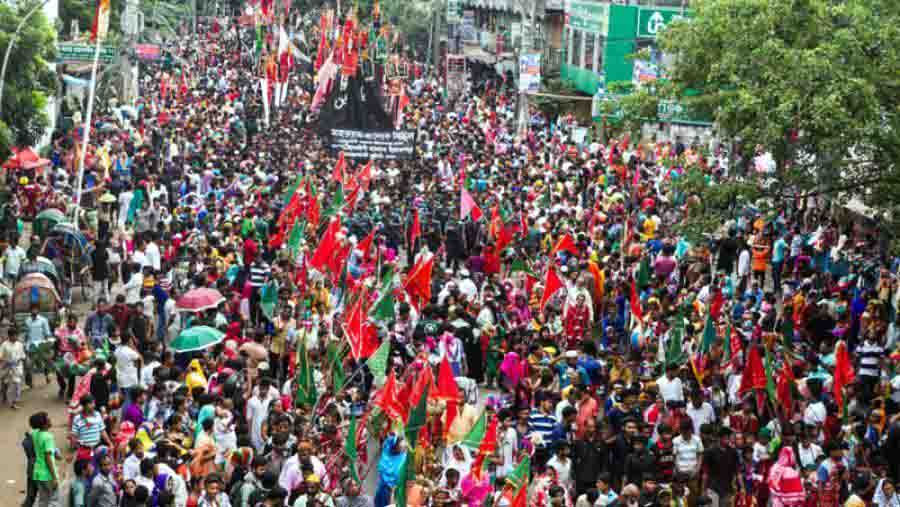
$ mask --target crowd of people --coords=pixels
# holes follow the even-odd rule
[[[696,144],[650,140],[574,141],[572,117],[536,117],[525,134],[516,130],[516,91],[503,80],[473,83],[464,94],[446,100],[440,79],[426,71],[410,72],[401,123],[417,132],[416,156],[412,160],[354,161],[328,148],[311,105],[317,88],[311,62],[291,69],[285,99],[264,123],[259,73],[247,31],[232,18],[170,43],[181,70],[148,66],[135,114],[111,113],[100,120],[116,127],[92,131],[80,208],[81,227],[90,242],[90,310],[85,316],[70,307],[55,330],[36,307],[0,344],[4,398],[15,409],[23,388],[53,369],[69,418],[51,421],[47,412],[33,413],[23,445],[29,460],[26,505],[88,507],[329,507],[444,506],[495,507],[900,506],[894,485],[900,477],[900,376],[894,376],[898,333],[896,269],[874,225],[839,217],[819,196],[793,200],[771,214],[739,202],[732,217],[697,240],[680,228],[700,200],[676,184],[693,172],[715,183],[755,173],[754,157],[732,157]],[[75,185],[76,131],[56,136],[51,167],[22,182],[64,197]],[[34,248],[12,228],[4,255],[3,276],[13,283],[22,264],[53,253]],[[35,361],[39,345],[51,341],[56,364]],[[36,204],[22,187],[14,193],[21,214]],[[47,198],[39,204],[72,213],[71,200]],[[193,348],[181,345],[187,336],[213,338]],[[213,295],[211,301],[191,306],[196,294]],[[320,40],[314,26],[305,40]]]

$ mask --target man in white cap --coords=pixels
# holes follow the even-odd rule
[[[460,293],[466,297],[466,299],[472,300],[478,296],[478,289],[475,283],[471,280],[469,271],[466,269],[462,269],[459,274],[460,278],[458,285]]]

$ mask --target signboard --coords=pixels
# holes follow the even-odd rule
[[[447,7],[446,19],[448,24],[456,24],[460,23],[462,19],[461,14],[461,4],[460,0],[448,0]]]
[[[341,129],[332,129],[330,146],[334,150],[344,152],[345,156],[355,159],[364,160],[407,160],[415,158],[415,130],[396,130],[372,131]]]
[[[644,8],[640,8],[638,15],[638,19],[637,36],[641,38],[655,38],[670,22],[683,18],[681,9]]]
[[[633,68],[632,83],[639,87],[655,81],[659,78],[659,69],[657,65],[647,60],[634,60]]]
[[[464,92],[467,78],[465,57],[461,55],[449,54],[446,57],[446,78],[447,88],[450,95],[455,97]]]
[[[57,63],[92,63],[94,58],[95,46],[91,44],[61,43],[57,45]],[[118,53],[118,48],[114,46],[105,46],[100,46],[99,59],[100,63],[111,63],[116,57]]]
[[[577,0],[572,0],[568,5],[567,17],[569,26],[573,29],[595,34],[607,35],[609,23],[609,4],[603,4],[592,2]]]
[[[151,44],[135,44],[134,47],[137,58],[143,61],[158,61],[161,57],[161,48],[159,45]]]
[[[679,117],[686,111],[683,105],[676,101],[670,100],[659,100],[657,110],[657,115],[659,119],[670,119]]]
[[[535,92],[539,91],[541,78],[540,69],[540,60],[541,54],[538,53],[522,54],[519,60],[520,69],[519,78],[519,92]]]
[[[463,11],[461,31],[462,40],[468,42],[478,42],[478,33],[475,28],[475,10],[466,10]]]

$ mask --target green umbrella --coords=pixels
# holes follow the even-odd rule
[[[170,344],[170,348],[177,353],[189,352],[194,351],[203,350],[223,341],[225,334],[214,328],[207,326],[196,326],[185,330]]]

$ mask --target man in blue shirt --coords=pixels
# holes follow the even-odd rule
[[[28,356],[25,363],[25,381],[27,386],[31,388],[33,384],[32,371],[32,357],[34,357],[37,349],[44,341],[52,339],[53,335],[47,318],[39,314],[37,305],[32,305],[30,315],[25,319],[24,324],[25,338],[24,343]],[[48,356],[45,360],[50,361]]]
[[[781,288],[781,276],[789,246],[784,236],[782,234],[775,242],[773,246],[772,261],[773,286],[776,293],[780,292]]]

